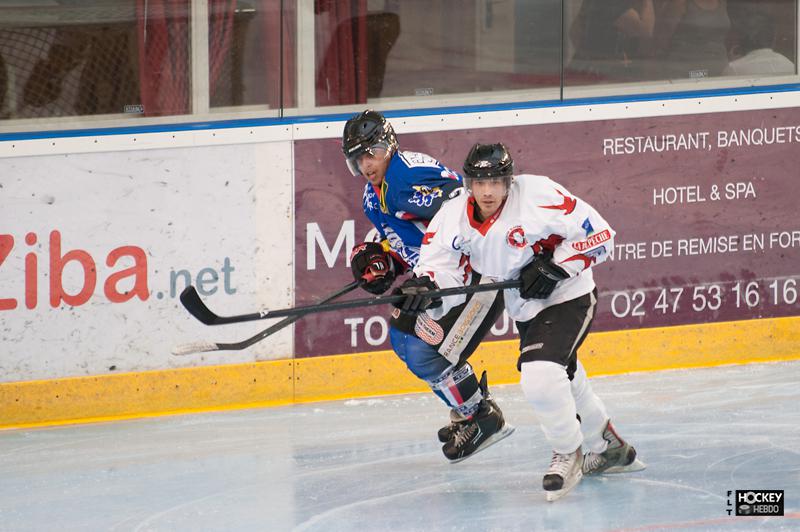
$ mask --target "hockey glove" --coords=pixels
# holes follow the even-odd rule
[[[390,256],[385,252],[380,244],[373,242],[365,242],[353,247],[350,258],[352,272],[355,280],[362,280],[366,281],[362,288],[373,294],[379,295],[385,292],[392,284],[396,278],[394,263]]]
[[[425,294],[431,291],[438,289],[437,285],[427,276],[421,276],[408,279],[400,286],[394,289],[391,295],[406,295],[405,299],[397,303],[392,304],[403,314],[416,315],[429,308],[436,308],[442,306],[442,300],[437,297],[431,298]]]
[[[522,286],[520,289],[520,296],[525,299],[546,299],[552,294],[558,282],[568,278],[569,274],[560,267],[552,263],[552,254],[537,255],[532,262],[522,268],[520,275]]]

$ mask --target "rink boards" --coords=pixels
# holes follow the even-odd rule
[[[155,371],[0,384],[0,402],[3,406],[3,427],[19,427],[120,419],[145,416],[269,406],[356,397],[426,391],[426,387],[410,375],[391,351],[368,353]],[[590,334],[581,350],[581,358],[590,376],[608,375],[632,372],[799,359],[797,334],[800,318],[792,317]],[[494,385],[519,382],[516,366],[517,342],[508,340],[483,343],[471,359],[476,371],[487,370]]]
[[[298,402],[425,390],[388,351],[386,308],[328,313],[307,318],[245,351],[176,357],[169,353],[174,345],[199,340],[240,341],[271,323],[211,328],[196,322],[180,306],[176,298],[187,282],[196,285],[204,300],[221,315],[312,303],[351,281],[348,250],[370,230],[360,209],[361,182],[349,175],[342,162],[338,139],[343,120],[274,125],[235,124],[219,129],[186,128],[168,132],[91,132],[54,138],[0,141],[0,171],[4,203],[0,242],[0,316],[1,324],[0,427],[61,423]],[[422,116],[391,116],[403,148],[425,151],[455,169],[473,141],[506,141],[520,171],[549,175],[605,214],[618,233],[613,259],[596,270],[600,294],[597,320],[580,355],[591,375],[799,358],[800,225],[795,216],[796,176],[800,161],[800,114],[796,88],[782,92],[529,108]],[[516,382],[516,343],[512,324],[506,319],[497,323],[473,360],[497,383]]]

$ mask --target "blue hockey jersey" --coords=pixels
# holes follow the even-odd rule
[[[427,225],[439,209],[443,202],[451,197],[456,189],[462,187],[462,179],[460,175],[444,166],[431,156],[425,154],[407,151],[397,151],[392,156],[383,182],[379,190],[367,182],[363,197],[363,208],[366,215],[377,229],[385,249],[407,268],[414,268],[419,258],[419,251]]]

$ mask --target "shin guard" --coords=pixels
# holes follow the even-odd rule
[[[609,419],[604,404],[593,391],[582,364],[578,361],[577,368],[570,386],[581,422],[581,431],[584,436],[584,443],[588,450],[595,453],[601,453],[606,450],[607,442],[603,437],[603,432]]]
[[[521,387],[526,398],[533,407],[534,411],[540,422],[546,438],[556,453],[567,455],[574,452],[582,444],[582,436],[579,423],[576,416],[576,406],[570,387],[570,383],[564,366],[553,362],[545,361],[524,362],[521,366]]]
[[[449,406],[465,417],[469,417],[476,412],[483,397],[478,381],[470,364],[466,363],[461,366],[448,368],[443,374],[429,383],[434,393],[444,400]]]

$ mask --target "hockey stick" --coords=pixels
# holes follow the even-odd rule
[[[305,315],[311,313],[333,311],[361,307],[401,302],[407,295],[387,295],[332,303],[322,302],[317,304],[270,311],[264,310],[254,313],[229,316],[219,316],[209,309],[202,301],[192,286],[188,286],[180,296],[181,301],[190,313],[202,322],[208,325],[215,325],[250,321],[297,315]],[[499,282],[449,288],[429,291],[426,295],[435,298],[520,287],[522,282],[518,279]]]
[[[207,352],[225,350],[239,350],[244,349],[258,342],[291,324],[303,317],[303,313],[289,316],[284,319],[251,337],[240,342],[230,343],[221,343],[201,341],[175,346],[172,351],[173,355],[179,356],[203,352]],[[353,290],[361,285],[363,281],[354,281],[326,297],[317,304],[327,303]],[[212,311],[206,309],[209,313]]]

